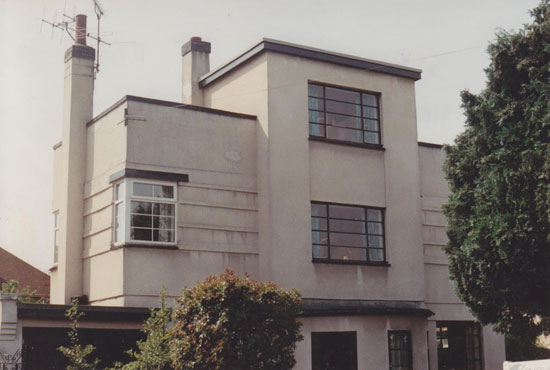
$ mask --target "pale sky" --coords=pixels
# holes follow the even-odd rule
[[[212,69],[265,37],[422,69],[422,79],[416,83],[416,97],[419,140],[437,143],[451,143],[456,135],[462,131],[464,122],[459,95],[462,89],[479,92],[485,84],[484,68],[489,64],[486,49],[488,42],[494,40],[496,29],[517,30],[532,20],[527,12],[538,4],[540,0],[385,0],[268,0],[131,0],[100,0],[106,12],[101,22],[101,36],[113,45],[100,47],[100,68],[95,87],[94,115],[98,114],[123,96],[128,94],[179,102],[181,95],[181,46],[192,36],[199,36],[212,43],[211,64]],[[88,31],[96,34],[96,22],[92,0],[0,0],[0,246],[42,270],[47,270],[53,262],[53,217],[51,213],[53,156],[52,146],[61,139],[64,51],[73,43],[66,34],[41,22],[41,18],[60,21],[63,15],[88,14]]]

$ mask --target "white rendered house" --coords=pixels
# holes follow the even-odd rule
[[[51,304],[68,304],[73,296],[85,296],[91,306],[152,307],[163,283],[174,297],[182,288],[228,268],[289,288],[298,288],[304,299],[302,320],[304,339],[296,350],[297,369],[323,369],[329,366],[345,369],[498,369],[504,359],[504,339],[489,328],[479,326],[454,293],[442,247],[446,243],[445,220],[440,209],[448,194],[442,170],[444,153],[440,145],[418,143],[414,83],[422,77],[419,70],[274,40],[265,39],[216,69],[209,70],[210,44],[195,37],[182,46],[182,102],[170,102],[127,95],[100,114],[92,113],[94,49],[77,42],[65,55],[65,100],[62,141],[55,146],[55,175],[53,211],[57,220],[56,259],[51,278]]]

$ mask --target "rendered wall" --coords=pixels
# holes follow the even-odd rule
[[[357,337],[357,347],[358,369],[365,370],[372,370],[389,369],[388,330],[411,330],[413,369],[428,369],[427,361],[426,322],[424,318],[373,316],[349,316],[347,317],[326,317],[304,318],[300,320],[303,324],[301,332],[304,337],[303,341],[298,343],[295,353],[296,364],[295,369],[311,369],[312,354],[311,343],[311,332],[323,332],[356,331]]]
[[[423,300],[423,262],[421,250],[420,216],[414,86],[412,80],[276,53],[265,53],[250,62],[209,85],[205,89],[205,102],[214,107],[232,110],[239,109],[258,116],[258,174],[260,237],[260,275],[262,279],[272,280],[285,287],[297,287],[305,297]],[[310,200],[386,207],[386,249],[391,267],[315,264],[311,263]],[[307,86],[309,80],[381,93],[383,151],[308,141],[308,119]],[[267,61],[268,86],[264,89],[262,72]]]
[[[174,108],[152,104],[130,101],[128,108],[131,119],[128,124],[128,148],[127,167],[136,169],[189,174],[189,183],[178,182],[178,201],[177,250],[167,250],[152,248],[123,248],[124,258],[124,306],[147,306],[154,305],[162,285],[166,286],[170,295],[177,296],[183,287],[192,285],[212,274],[219,274],[230,268],[240,273],[247,272],[257,278],[258,244],[256,175],[255,120],[208,112]]]
[[[120,297],[123,293],[123,255],[121,251],[111,250],[112,240],[113,194],[109,176],[125,167],[127,151],[127,128],[124,115],[126,104],[123,104],[87,128],[86,163],[86,180],[84,188],[84,207],[83,216],[84,220],[83,241],[83,291],[93,304],[113,305],[112,297]]]

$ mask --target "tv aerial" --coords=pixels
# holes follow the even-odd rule
[[[94,78],[95,78],[100,69],[99,57],[100,57],[100,44],[111,45],[111,43],[107,42],[100,37],[100,28],[101,18],[105,13],[103,6],[99,2],[99,0],[92,0],[94,5],[94,9],[97,19],[97,31],[96,36],[86,32],[85,37],[96,41],[96,55],[94,67]],[[56,21],[56,17],[55,13],[53,21],[49,21],[43,18],[42,17],[42,22],[52,26],[52,34],[55,28],[62,30],[74,41],[75,40],[77,31],[76,26],[76,17],[69,16],[63,12],[61,21]],[[63,37],[63,31],[60,36]]]

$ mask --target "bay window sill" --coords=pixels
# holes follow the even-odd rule
[[[173,243],[165,243],[143,242],[122,242],[118,243],[111,244],[111,250],[114,250],[122,248],[141,248],[154,249],[175,250],[179,250],[177,244]]]

